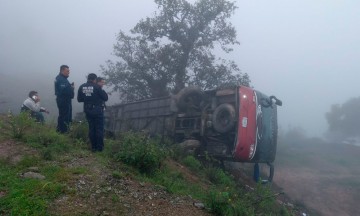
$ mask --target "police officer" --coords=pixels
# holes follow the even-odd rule
[[[70,73],[69,66],[65,65],[61,65],[63,66],[60,66],[60,72],[57,76],[55,80],[55,89],[56,101],[59,112],[58,118],[57,131],[61,133],[65,133],[68,132],[70,121],[71,123],[72,117],[72,106],[71,101],[74,97],[74,83],[70,84],[68,80],[69,74]]]
[[[96,84],[97,75],[92,73],[88,75],[87,82],[83,84],[79,87],[78,92],[77,98],[78,102],[84,102],[84,110],[89,126],[89,137],[92,147],[92,152],[98,151],[102,151],[104,146],[104,111],[103,106],[104,102],[108,100],[108,95],[100,86]]]

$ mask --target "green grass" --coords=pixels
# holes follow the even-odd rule
[[[190,156],[186,156],[182,161],[183,164],[188,167],[191,171],[195,172],[199,172],[201,170],[202,166],[200,162],[193,156],[189,155]]]
[[[32,163],[29,164],[29,160],[27,158],[18,165],[20,166],[13,167],[5,163],[1,163],[0,168],[0,190],[6,193],[0,200],[0,214],[8,215],[47,215],[46,211],[50,202],[64,192],[65,186],[57,182],[50,182],[46,180],[29,179],[21,178],[20,179],[19,174],[24,166],[35,165]]]
[[[149,139],[145,134],[137,133],[124,133],[119,141],[114,143],[113,145],[118,146],[119,149],[112,151],[111,156],[114,159],[137,168],[141,172],[150,175],[154,173],[160,166],[162,162],[166,156],[166,149],[162,148],[158,143],[158,140],[153,139]]]
[[[199,199],[203,199],[206,197],[206,193],[204,193],[204,189],[200,184],[195,182],[191,182],[191,183],[185,179],[182,173],[176,170],[171,169],[167,166],[164,166],[158,171],[153,176],[144,178],[145,180],[161,186],[165,187],[167,191],[174,194],[183,195],[190,195],[195,198]]]

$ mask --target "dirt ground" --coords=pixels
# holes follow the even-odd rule
[[[358,167],[360,163],[360,147],[345,145],[305,145],[301,148],[290,148],[285,151],[281,152],[277,155],[276,170],[274,181],[285,193],[293,199],[296,204],[303,205],[314,212],[313,215],[336,216],[349,216],[360,215],[360,209],[358,205],[360,201],[360,171]]]

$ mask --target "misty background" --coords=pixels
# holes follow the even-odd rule
[[[253,87],[269,95],[275,95],[284,102],[278,111],[280,129],[285,130],[300,126],[308,136],[322,136],[327,129],[325,113],[329,112],[332,104],[342,104],[351,98],[359,96],[360,67],[357,60],[360,55],[360,32],[357,22],[360,18],[360,2],[350,0],[346,1],[324,0],[313,1],[309,0],[297,1],[254,1],[236,0],[238,8],[230,20],[236,29],[240,45],[235,47],[233,52],[222,57],[236,62],[242,71],[249,74]],[[30,90],[39,90],[42,105],[49,108],[52,114],[48,119],[57,117],[54,92],[54,80],[59,71],[60,64],[70,65],[70,82],[75,82],[76,89],[85,81],[87,73],[96,73],[101,76],[100,67],[108,59],[116,60],[111,54],[116,40],[116,34],[121,30],[128,32],[141,19],[152,15],[157,9],[153,1],[135,0],[112,0],[102,1],[98,0],[56,1],[35,0],[31,1],[11,0],[0,0],[0,75],[2,81],[0,87],[0,112],[6,112],[9,108],[17,113]],[[81,105],[73,100],[74,112],[81,111]],[[116,96],[113,96],[110,103],[117,103]]]

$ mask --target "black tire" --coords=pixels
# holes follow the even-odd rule
[[[177,106],[180,111],[185,111],[189,108],[199,107],[203,99],[203,93],[200,88],[194,87],[187,87],[183,89],[177,94]]]
[[[235,117],[235,111],[234,107],[230,104],[220,104],[215,110],[212,117],[212,123],[215,130],[220,133],[224,133],[228,132],[234,128],[236,120]]]

